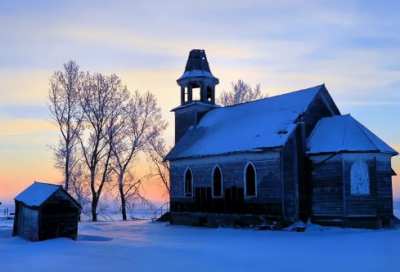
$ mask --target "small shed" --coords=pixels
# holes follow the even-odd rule
[[[67,237],[76,240],[78,229],[78,224],[81,208],[80,204],[59,185],[44,183],[35,181],[32,185],[18,195],[15,199],[15,215],[13,229],[13,236],[20,236],[31,241],[40,241],[60,237]]]

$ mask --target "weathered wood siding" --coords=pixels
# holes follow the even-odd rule
[[[298,180],[297,161],[298,157],[297,150],[296,133],[294,132],[288,139],[285,146],[282,150],[282,154],[281,158],[282,168],[283,198],[284,202],[284,214],[285,220],[299,220],[298,195]]]
[[[175,112],[175,142],[176,144],[185,133],[188,129],[191,126],[196,124],[196,111],[194,107],[189,107],[181,109],[180,109]]]
[[[18,212],[19,216],[18,221],[18,235],[28,240],[34,241],[38,241],[38,211],[30,208],[24,205],[19,205],[20,210]]]
[[[45,203],[40,212],[40,220],[39,239],[43,240],[60,237],[66,237],[75,239],[77,234],[78,228],[78,223],[80,212],[79,208],[72,202],[64,191],[60,190],[49,199]]]
[[[208,105],[202,104],[194,104],[175,110],[175,143],[177,143],[180,139],[186,132],[190,126],[198,124],[202,117],[209,111],[216,108],[212,104]]]
[[[318,121],[322,118],[326,117],[330,117],[334,115],[340,114],[336,106],[326,90],[321,90],[307,110],[299,119],[299,122],[305,122],[305,129],[307,138],[310,135]]]
[[[312,161],[311,184],[311,216],[332,216],[340,218],[343,218],[344,214],[344,203],[343,178],[342,155],[338,154],[332,157],[332,155],[318,156],[311,156],[310,159]]]
[[[390,155],[384,154],[363,153],[359,154],[343,154],[344,176],[346,187],[346,217],[364,217],[366,216],[389,217],[393,215],[393,201],[392,197],[393,195],[392,188]],[[351,165],[358,159],[362,159],[367,163],[369,171],[370,193],[369,195],[351,195],[350,178]]]
[[[268,208],[257,206],[253,210],[258,213],[267,213],[271,212],[276,213],[279,208],[281,208],[282,201],[281,178],[280,173],[281,165],[279,152],[268,152],[263,154],[233,154],[229,156],[222,156],[208,157],[204,159],[191,159],[171,162],[171,190],[170,194],[171,200],[171,210],[174,211],[174,203],[179,203],[187,207],[187,212],[197,212],[198,210],[194,204],[196,201],[196,194],[192,197],[184,197],[184,175],[185,171],[188,167],[191,169],[193,177],[193,186],[196,193],[196,188],[211,188],[212,184],[212,171],[217,164],[222,171],[223,193],[228,189],[232,189],[236,192],[243,194],[245,167],[249,161],[255,166],[257,186],[257,197],[246,197],[244,200],[244,205],[267,204],[276,204],[276,209],[268,212]],[[216,205],[228,197],[224,194],[223,198],[213,198],[213,202]],[[250,212],[251,208],[245,210],[242,212]]]
[[[391,219],[393,212],[393,203],[390,155],[385,154],[361,153],[344,153],[333,156],[335,154],[320,156],[310,156],[313,165],[312,176],[312,216],[316,217],[320,216],[330,217],[333,219],[378,217],[383,220]],[[351,168],[354,162],[359,159],[363,159],[368,166],[370,194],[366,195],[351,195]]]
[[[310,215],[311,207],[311,163],[305,154],[306,150],[306,145],[305,128],[304,124],[299,124],[296,130],[296,138],[297,160],[298,184],[298,191],[299,213],[299,218],[304,221],[308,221]]]

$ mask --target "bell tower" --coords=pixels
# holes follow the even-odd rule
[[[211,72],[206,55],[204,50],[196,49],[190,51],[189,55],[183,75],[177,80],[181,93],[181,105],[178,107],[172,110],[175,114],[175,143],[177,143],[190,126],[197,125],[201,118],[209,111],[219,106],[215,105],[215,87],[219,82],[218,78],[214,77]]]

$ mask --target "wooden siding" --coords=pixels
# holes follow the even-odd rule
[[[334,155],[335,154],[324,156],[310,156],[313,165],[312,178],[312,217],[329,217],[333,219],[356,218],[379,218],[383,220],[388,220],[392,218],[393,212],[392,184],[391,177],[391,168],[390,155],[383,154],[361,153],[346,153]],[[367,164],[369,173],[370,191],[369,195],[351,195],[351,165],[358,159],[363,159]]]
[[[393,208],[391,170],[390,155],[378,154],[345,154],[343,158],[344,172],[344,178],[346,186],[345,190],[346,192],[346,217],[354,217],[375,216],[384,218],[393,216]],[[350,174],[352,163],[358,159],[364,159],[368,166],[369,171],[370,193],[369,195],[351,195],[350,188]]]
[[[19,217],[17,227],[18,235],[28,240],[34,241],[38,241],[39,240],[38,233],[38,211],[30,208],[22,204],[23,205],[19,205],[19,212],[18,210]]]
[[[296,137],[296,133],[293,133],[288,140],[282,150],[282,158],[281,156],[282,169],[283,179],[282,177],[283,187],[284,215],[285,220],[298,220],[299,216],[298,211],[298,183],[297,160]]]
[[[196,111],[194,107],[187,107],[189,108],[180,109],[179,111],[175,112],[175,142],[176,144],[185,133],[188,129],[191,126],[196,124]]]
[[[324,100],[322,96],[323,96],[323,92],[321,91],[316,97],[307,110],[299,119],[300,122],[304,122],[305,124],[305,129],[307,138],[309,136],[320,119],[325,117],[329,117],[333,116],[333,115],[330,109],[326,103],[327,99]],[[335,105],[331,105],[331,107],[333,106]]]
[[[339,154],[325,161],[314,161],[312,166],[311,193],[311,216],[333,216],[341,218],[344,216],[343,187],[343,172],[341,155]]]
[[[280,157],[279,152],[269,152],[264,154],[237,154],[229,156],[222,156],[210,157],[206,159],[190,159],[183,161],[175,161],[171,162],[171,210],[179,206],[179,211],[196,212],[202,212],[201,208],[196,207],[196,197],[199,198],[203,197],[208,198],[207,189],[212,187],[212,171],[217,164],[222,171],[223,189],[224,194],[222,198],[220,197],[211,198],[210,202],[212,207],[207,210],[223,213],[228,211],[220,206],[228,205],[227,202],[231,201],[235,202],[235,196],[239,203],[241,198],[244,198],[243,208],[242,213],[276,214],[281,212],[282,195],[280,169]],[[257,192],[257,197],[243,197],[244,181],[244,171],[248,161],[254,165],[256,170]],[[195,192],[193,197],[189,198],[184,197],[184,190],[183,175],[188,166],[191,170],[193,175],[193,185]],[[196,196],[199,192],[198,188],[204,188],[206,196]],[[229,191],[229,196],[225,194]]]
[[[300,124],[296,130],[296,138],[297,160],[298,182],[298,190],[299,212],[299,218],[304,222],[308,221],[310,215],[311,207],[311,163],[305,154],[306,150],[306,145],[305,128],[304,124]]]
[[[65,237],[76,239],[78,230],[78,223],[80,212],[80,207],[64,190],[60,189],[48,199],[39,207],[31,207],[26,205],[22,202],[16,201],[16,213],[14,221],[13,236],[20,236],[31,241],[40,241],[52,238]]]

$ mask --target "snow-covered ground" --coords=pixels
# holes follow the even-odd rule
[[[217,271],[303,271],[307,272],[350,271],[400,271],[400,229],[375,231],[333,228],[325,228],[311,225],[304,233],[277,231],[263,231],[236,229],[214,229],[171,226],[164,223],[153,223],[147,220],[106,222],[93,223],[89,222],[81,222],[78,241],[61,238],[37,243],[31,243],[17,237],[11,237],[11,219],[0,223],[0,271],[25,272],[41,272],[52,271],[63,272],[94,271],[98,272],[105,271]],[[396,203],[396,214],[400,216],[400,203]]]

